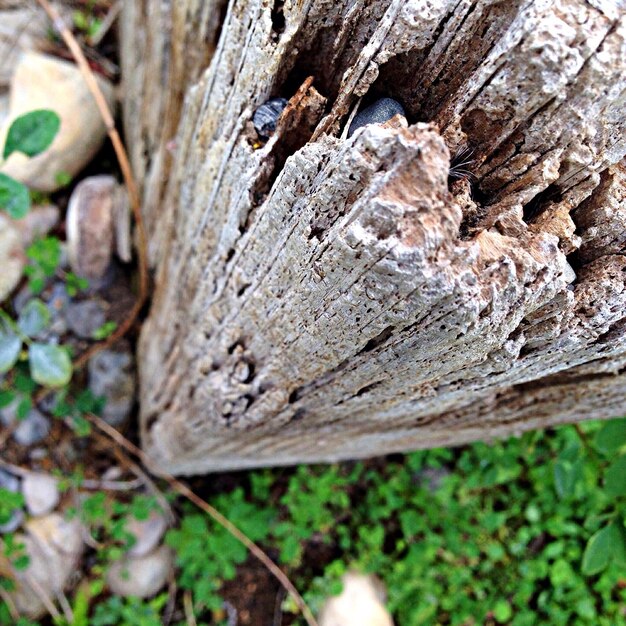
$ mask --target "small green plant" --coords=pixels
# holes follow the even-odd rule
[[[206,611],[221,611],[223,602],[218,592],[223,582],[235,578],[236,568],[248,558],[247,549],[220,526],[203,514],[188,506],[179,528],[168,531],[165,542],[176,551],[176,559],[180,569],[178,583],[181,588],[191,591],[197,616]],[[247,501],[241,487],[228,494],[222,494],[215,499],[214,504],[219,510],[226,511],[230,521],[243,531],[251,540],[259,542],[267,539],[270,534],[270,524],[277,514],[271,506],[262,507]]]
[[[43,109],[29,112],[16,118],[9,128],[3,151],[3,159],[7,159],[13,152],[20,152],[30,157],[36,156],[47,149],[54,139],[60,127],[60,119],[57,114],[49,110]],[[0,172],[0,209],[5,211],[12,219],[21,219],[27,214],[30,208],[30,195],[28,190],[23,184]]]
[[[148,601],[143,601],[137,598],[122,598],[114,596],[97,605],[93,615],[90,619],[89,626],[162,626],[161,612],[168,600],[168,595],[163,593]]]
[[[25,267],[25,273],[29,280],[28,282],[30,290],[35,294],[39,294],[43,290],[47,279],[53,277],[61,261],[61,245],[59,240],[55,237],[48,236],[36,240],[26,249],[26,255],[29,260],[29,264]]]
[[[86,8],[82,10],[77,10],[73,12],[72,17],[75,27],[89,39],[95,38],[102,25],[102,20],[93,14],[93,2],[89,2]]]
[[[16,322],[5,312],[0,308],[0,373],[9,372],[15,365],[22,354],[23,345],[27,345],[27,355],[30,371],[30,376],[35,383],[51,387],[62,387],[68,384],[72,375],[72,365],[68,351],[63,346],[37,341],[37,336],[50,324],[50,314],[47,307],[40,300],[34,299],[27,303]]]

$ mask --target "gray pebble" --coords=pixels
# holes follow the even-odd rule
[[[253,122],[256,132],[263,138],[268,138],[275,132],[277,122],[288,102],[285,98],[272,98],[260,106],[255,112],[253,116]]]
[[[359,112],[354,118],[349,128],[348,137],[351,137],[357,129],[370,124],[381,124],[388,121],[398,114],[405,116],[405,112],[401,104],[392,98],[382,98]]]
[[[32,409],[26,418],[20,422],[13,434],[14,440],[19,444],[25,446],[30,446],[40,442],[50,433],[50,421],[40,412],[36,409]]]
[[[93,394],[99,397],[103,396],[107,400],[101,417],[110,424],[116,426],[121,424],[129,416],[133,406],[135,397],[135,377],[132,357],[130,352],[119,352],[108,350],[102,350],[91,358],[88,364],[89,380],[89,388]]]
[[[47,436],[50,430],[50,421],[37,409],[32,407],[25,419],[20,420],[15,430],[12,435],[14,440],[19,444],[25,446],[30,446],[40,442]],[[17,418],[16,413],[19,401],[15,400],[9,405],[0,410],[0,422],[7,427],[13,423]]]
[[[132,516],[129,516],[126,526],[126,531],[130,533],[134,536],[136,541],[128,551],[128,555],[132,557],[144,556],[156,548],[167,528],[167,521],[164,515],[152,510],[147,520],[138,520]]]
[[[6,470],[0,468],[0,487],[14,493],[20,492],[20,481],[18,477]]]
[[[76,335],[81,338],[89,339],[93,337],[94,332],[98,329],[105,323],[106,319],[105,313],[100,303],[94,300],[85,300],[87,301],[75,302],[70,303],[67,310],[67,322],[69,329]]]
[[[168,578],[171,574],[174,564],[172,551],[168,546],[162,545],[154,551],[144,556],[132,558],[126,558],[113,562],[108,569],[106,575],[106,580],[110,589],[114,594],[126,597],[131,596],[145,598],[155,595],[166,583]]]
[[[60,336],[64,334],[67,330],[67,309],[70,303],[70,298],[63,283],[57,283],[53,285],[50,293],[45,299],[51,314],[51,322],[47,330],[47,338],[51,335]]]

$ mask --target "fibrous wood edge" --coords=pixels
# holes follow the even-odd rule
[[[175,137],[187,89],[196,82],[209,63],[213,55],[227,0],[132,0],[122,2],[122,11],[119,19],[121,48],[120,53],[123,82],[124,114],[124,128],[133,170],[142,190],[142,210],[149,239],[149,258],[152,264],[158,259],[162,236],[160,222],[166,210],[163,204],[163,197],[176,147]]]
[[[284,6],[285,27],[278,33],[270,5],[250,1],[230,3],[212,65],[187,94],[160,228],[164,233],[155,302],[141,340],[143,445],[168,471],[188,473],[224,468],[346,458],[435,445],[447,445],[577,419],[615,415],[624,385],[626,259],[623,248],[623,218],[624,84],[617,79],[626,66],[623,17],[598,3],[564,2],[397,2],[354,4],[311,2]],[[355,98],[371,91],[399,97],[408,106],[409,129],[368,127],[344,142],[335,136]],[[311,74],[290,114],[308,120],[304,130],[288,124],[260,149],[249,120],[257,105],[284,89],[293,89]],[[475,156],[473,192],[465,179],[448,188],[449,151],[466,144]],[[326,99],[329,114],[312,130]],[[401,95],[412,87],[417,95],[414,102]],[[592,252],[601,237],[603,253]],[[419,124],[420,116],[437,126]]]

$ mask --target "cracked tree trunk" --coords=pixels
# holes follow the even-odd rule
[[[203,0],[166,1],[126,0],[122,31],[126,128],[135,167],[141,178],[157,290],[140,342],[142,445],[167,471],[178,473],[353,458],[495,437],[570,421],[623,414],[626,379],[626,19],[620,4],[606,0],[441,0],[286,0]],[[369,125],[345,139],[345,124],[355,108],[387,95],[403,103],[409,124]],[[256,107],[275,95],[290,99],[273,136],[264,143],[250,122]],[[458,180],[449,176],[451,156],[470,161]]]

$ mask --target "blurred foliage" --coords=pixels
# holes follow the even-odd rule
[[[493,444],[478,443],[458,449],[436,449],[364,462],[246,472],[233,490],[216,494],[209,501],[278,560],[316,612],[325,598],[341,590],[340,577],[351,568],[377,574],[388,589],[388,604],[397,626],[507,624],[515,626],[568,625],[620,626],[626,623],[626,418],[532,433]],[[177,587],[191,596],[198,625],[225,624],[220,587],[237,576],[237,568],[252,557],[225,530],[188,504],[182,504],[180,525],[168,532],[166,542],[177,552]],[[149,626],[158,624],[167,593],[145,601],[102,596],[92,602],[90,624]],[[120,519],[104,509],[104,499],[95,495],[82,514],[92,525],[103,519]],[[119,547],[121,538],[105,524]],[[288,598],[282,609],[296,612]]]

